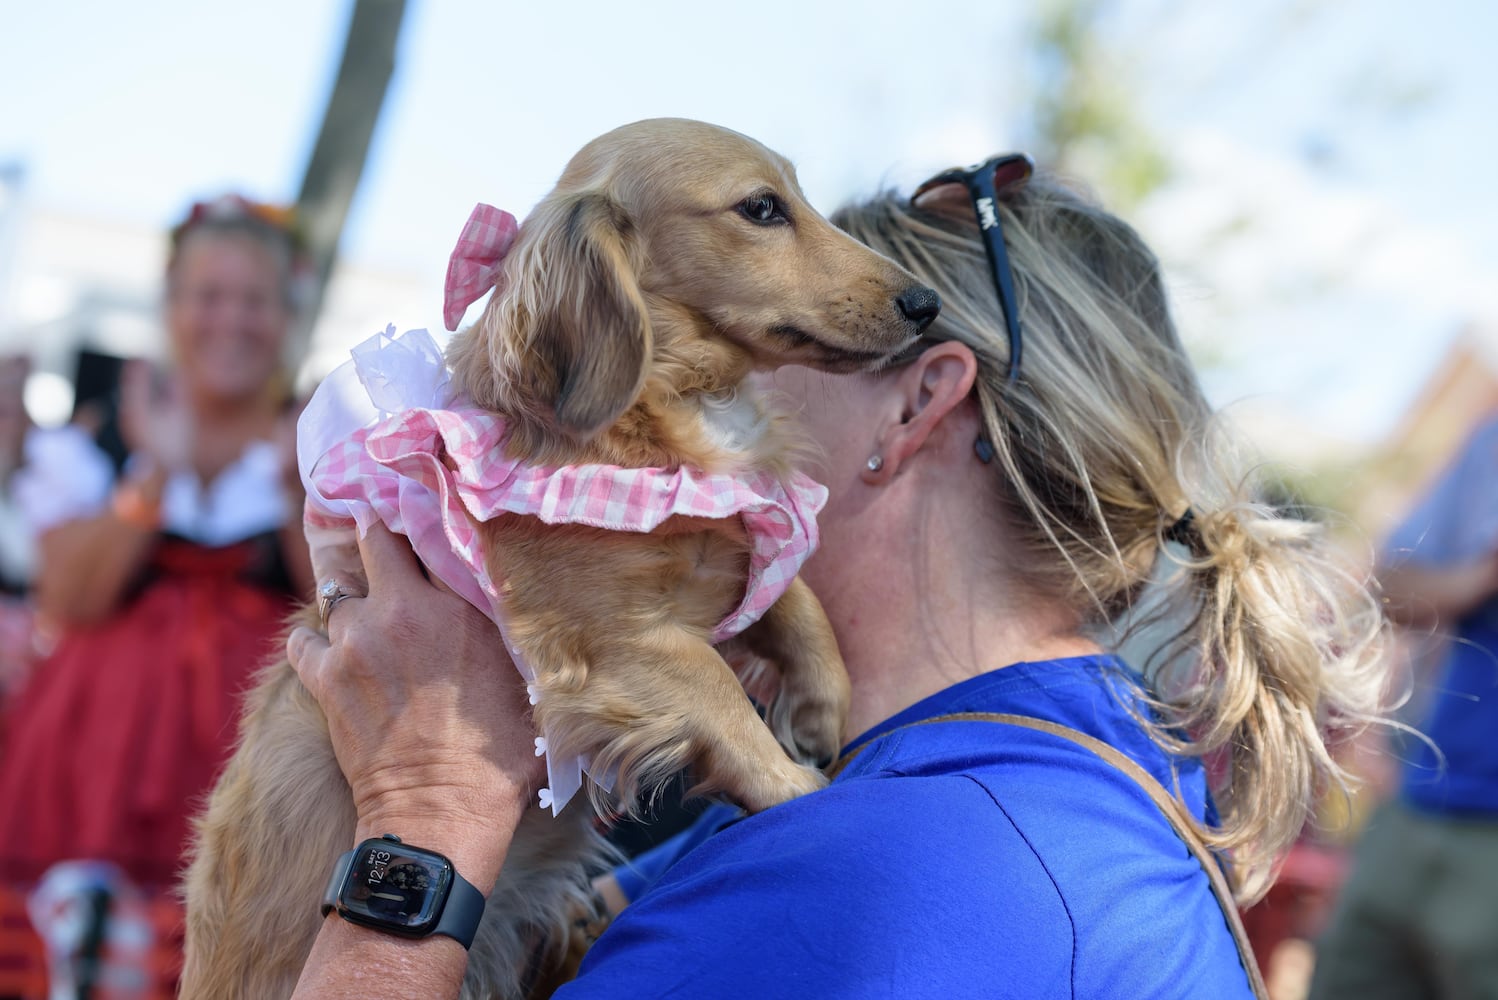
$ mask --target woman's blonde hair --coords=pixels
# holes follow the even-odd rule
[[[919,209],[892,193],[835,212],[833,222],[937,288],[944,305],[928,336],[965,343],[978,356],[977,400],[994,454],[995,494],[1019,544],[1003,557],[1034,589],[1065,601],[1099,631],[1135,604],[1162,555],[1180,564],[1172,595],[1178,622],[1160,660],[1191,664],[1180,676],[1156,679],[1152,736],[1171,752],[1211,757],[1221,824],[1204,833],[1212,844],[1233,853],[1239,898],[1255,899],[1267,888],[1273,862],[1300,833],[1319,790],[1329,783],[1346,788],[1350,777],[1328,751],[1328,732],[1376,719],[1385,691],[1379,653],[1386,625],[1363,576],[1343,569],[1320,525],[1271,506],[1254,470],[1242,471],[1173,326],[1157,259],[1133,229],[1044,172],[1000,201],[1001,225],[1013,270],[1024,340],[1018,383],[1007,383],[1009,341],[970,201],[927,196]]]

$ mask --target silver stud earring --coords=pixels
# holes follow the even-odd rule
[[[881,470],[884,464],[881,456],[876,454],[868,459],[866,466],[869,471],[873,472],[877,472]]]

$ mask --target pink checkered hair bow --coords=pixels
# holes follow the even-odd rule
[[[445,283],[444,318],[446,329],[455,332],[468,306],[497,285],[501,264],[516,238],[518,223],[511,214],[480,202],[476,205],[465,225],[449,260]]]

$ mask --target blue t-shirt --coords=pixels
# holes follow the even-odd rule
[[[558,997],[825,998],[1016,997],[1236,998],[1251,995],[1232,937],[1205,873],[1156,807],[1133,781],[1083,747],[1053,735],[986,721],[949,721],[901,729],[907,723],[955,712],[1009,712],[1049,719],[1102,739],[1136,759],[1202,818],[1206,815],[1205,777],[1196,762],[1171,762],[1129,714],[1134,677],[1112,657],[1020,663],[960,683],[901,713],[854,742],[866,747],[827,789],[726,825],[722,810],[703,816],[718,832],[695,843],[622,913],[591,950],[578,977]]]
[[[1487,815],[1498,814],[1498,653],[1498,599],[1491,598],[1459,621],[1440,625],[1448,641],[1440,668],[1432,682],[1431,702],[1419,729],[1441,750],[1439,755],[1423,742],[1410,739],[1401,792],[1408,804],[1425,811]],[[1388,540],[1385,558],[1390,563],[1406,561],[1425,567],[1458,567],[1498,550],[1498,419],[1483,423],[1466,443],[1459,457]]]

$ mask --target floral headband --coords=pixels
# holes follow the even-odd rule
[[[234,193],[228,193],[211,200],[194,202],[186,218],[170,231],[172,249],[175,251],[189,232],[204,224],[244,222],[261,225],[285,236],[295,256],[300,256],[305,251],[305,244],[293,206],[283,206],[255,201]]]

